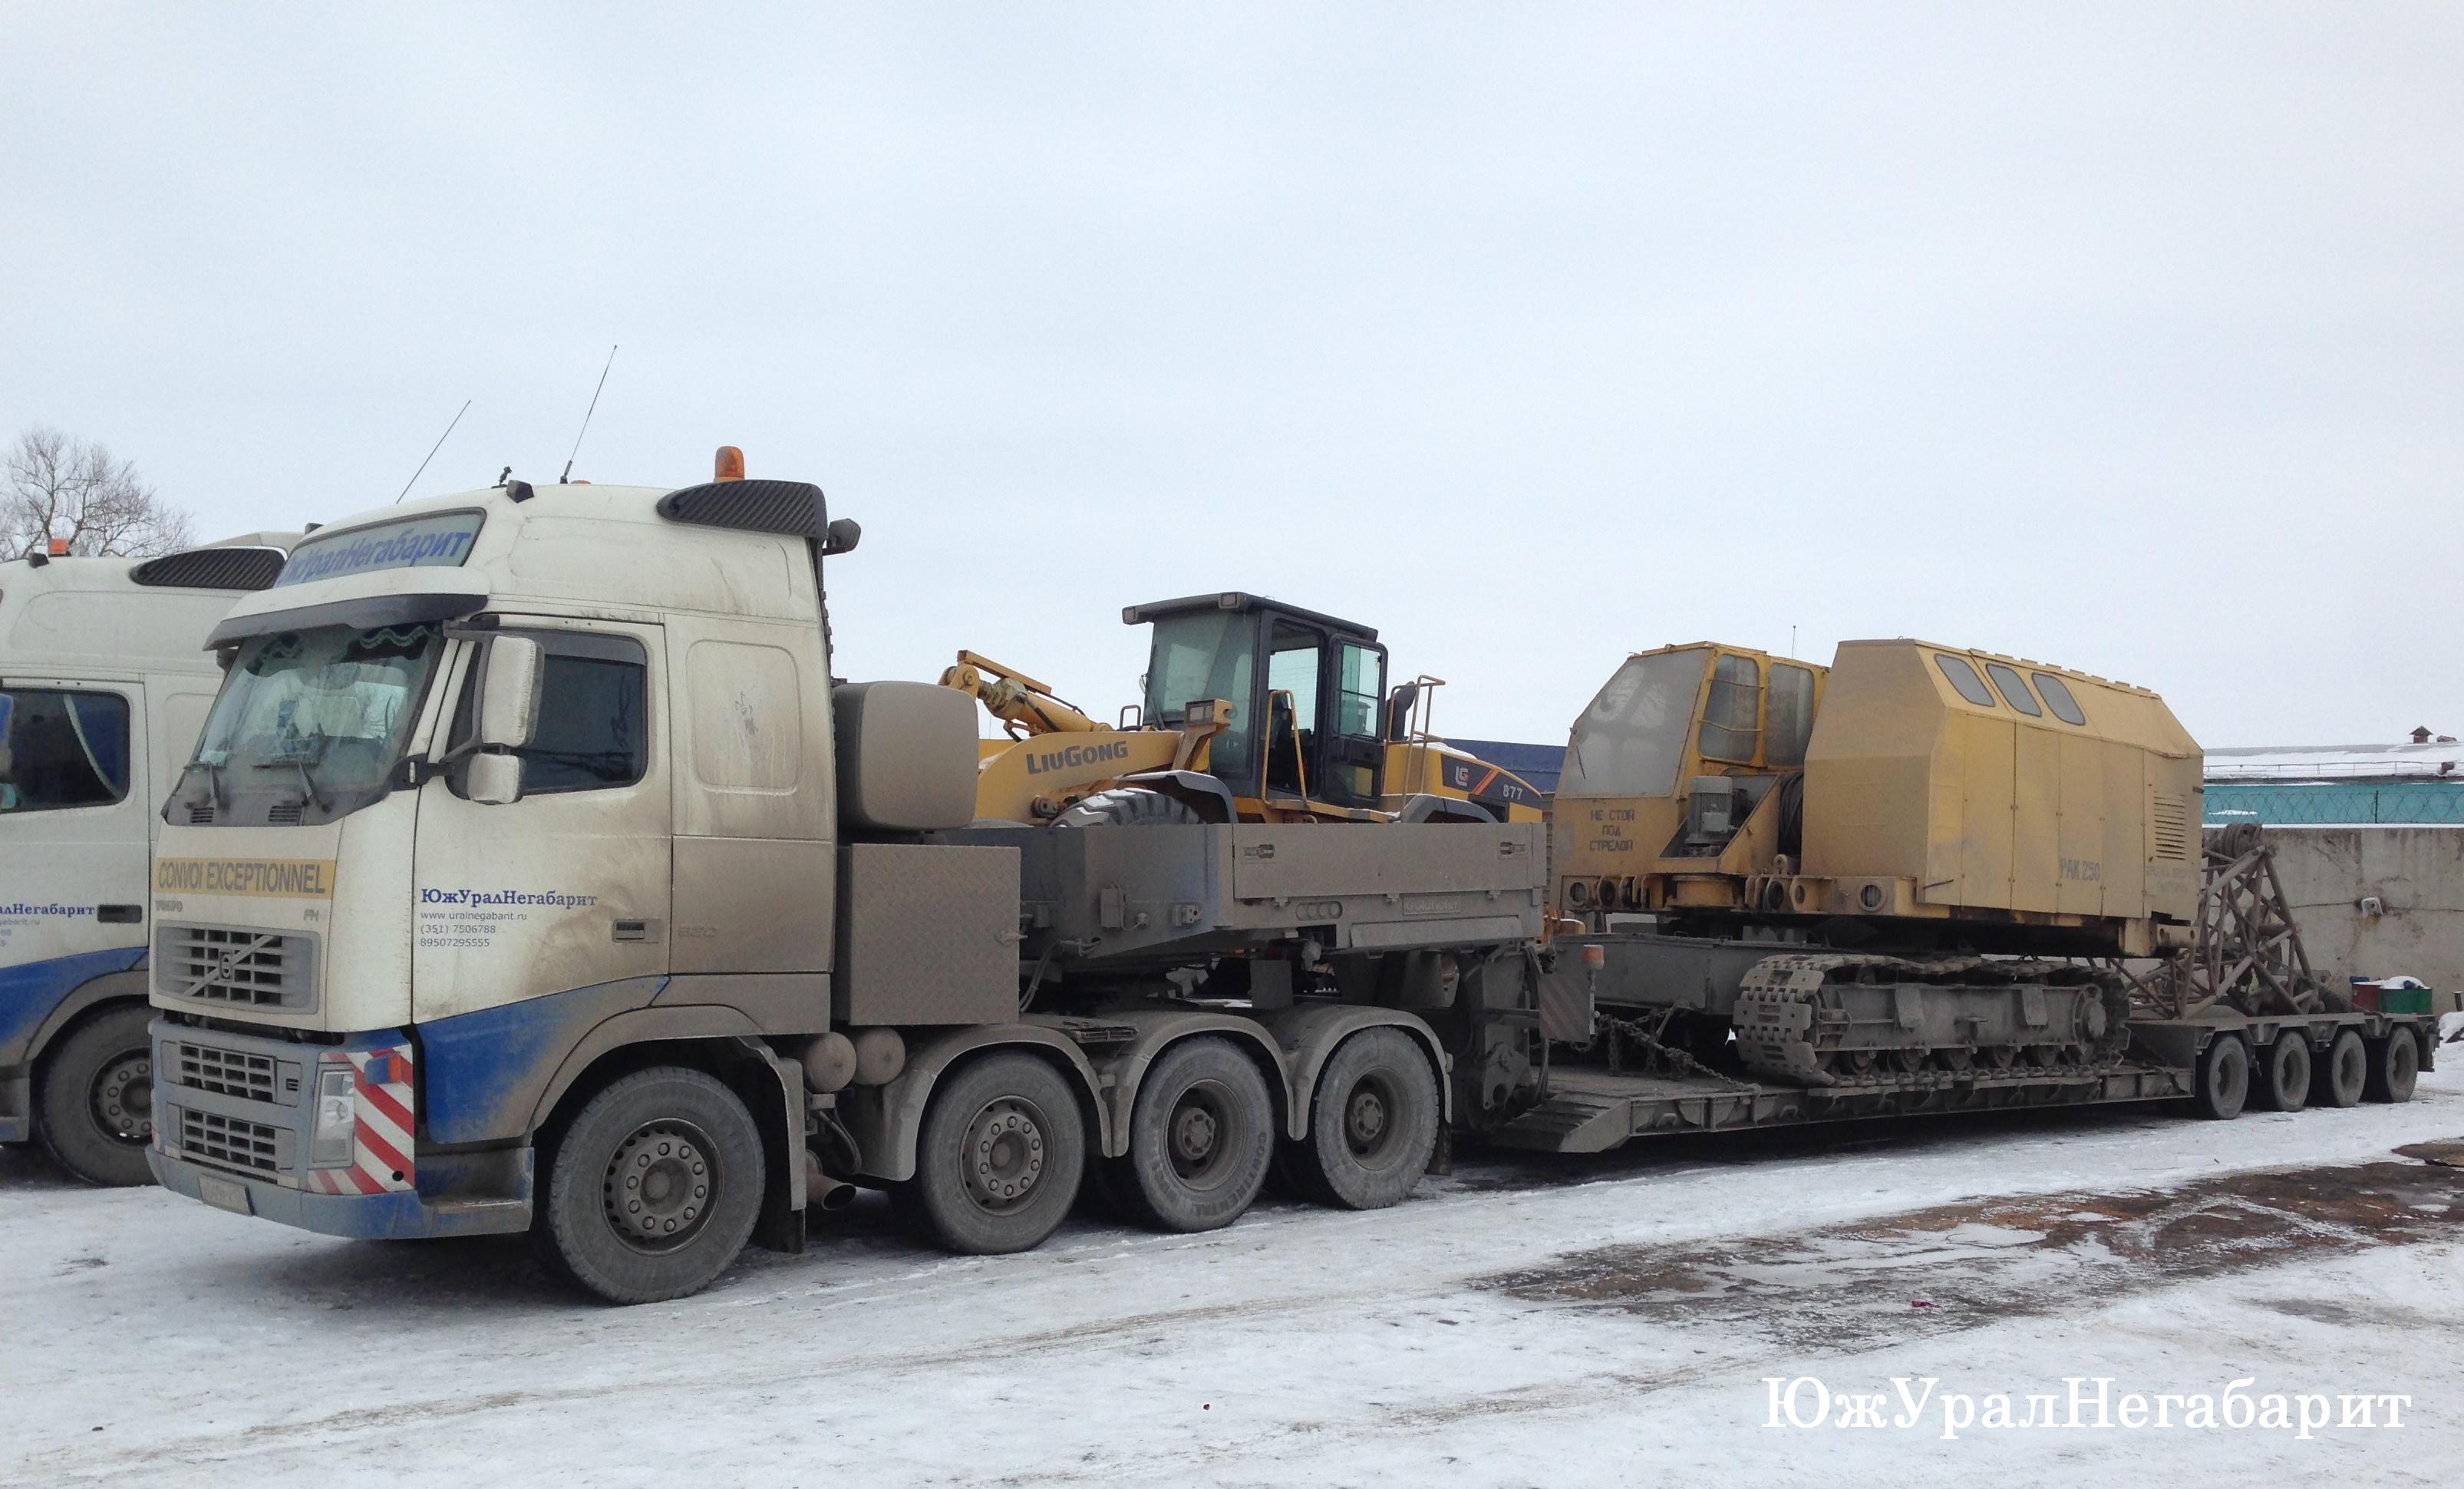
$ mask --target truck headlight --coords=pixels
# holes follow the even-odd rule
[[[348,1166],[355,1157],[357,1073],[349,1065],[333,1065],[319,1070],[311,1138],[310,1167],[321,1167]]]

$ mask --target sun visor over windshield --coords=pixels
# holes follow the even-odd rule
[[[278,611],[234,615],[217,624],[206,644],[209,649],[250,636],[331,626],[368,630],[453,619],[483,610],[489,597],[483,593],[415,592],[403,594],[364,596]]]

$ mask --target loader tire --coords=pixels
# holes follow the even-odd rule
[[[34,1103],[38,1136],[51,1156],[74,1176],[97,1186],[130,1187],[153,1183],[144,1153],[151,1135],[152,1054],[149,1033],[150,1009],[142,1005],[116,1009],[86,1021],[47,1053],[42,1063]]]
[[[1287,1160],[1287,1167],[1323,1203],[1348,1210],[1389,1208],[1408,1195],[1428,1170],[1441,1119],[1440,1093],[1428,1057],[1410,1033],[1391,1026],[1364,1030],[1346,1038],[1321,1071],[1312,1099],[1309,1132]]]
[[[1056,827],[1197,825],[1203,821],[1195,811],[1180,799],[1156,790],[1140,788],[1120,788],[1092,794],[1061,812],[1051,824]]]
[[[937,1241],[955,1253],[995,1255],[1025,1251],[1041,1243],[1067,1215],[1081,1189],[1087,1155],[1086,1124],[1071,1087],[1054,1068],[1031,1055],[1006,1051],[977,1060],[945,1080],[934,1093],[917,1143],[914,1194]]]
[[[1225,1038],[1206,1036],[1182,1041],[1167,1051],[1140,1080],[1126,1156],[1109,1162],[1106,1189],[1128,1219],[1166,1232],[1192,1233],[1221,1228],[1239,1218],[1256,1199],[1265,1180],[1275,1143],[1274,1102],[1257,1067]]]
[[[685,1297],[707,1287],[732,1264],[754,1230],[767,1181],[759,1131],[739,1099],[723,1083],[699,1070],[658,1066],[625,1077],[589,1099],[556,1144],[548,1161],[539,1235],[549,1269],[609,1303],[641,1303]]]

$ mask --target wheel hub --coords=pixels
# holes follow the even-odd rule
[[[1375,1147],[1387,1130],[1389,1116],[1387,1103],[1382,1093],[1371,1084],[1365,1083],[1353,1093],[1346,1109],[1346,1130],[1348,1139],[1355,1151],[1365,1151]]]
[[[107,1063],[95,1078],[91,1100],[92,1112],[102,1130],[120,1142],[139,1146],[150,1141],[152,1131],[151,1109],[152,1081],[150,1051],[131,1051]]]
[[[1184,1106],[1177,1115],[1173,1130],[1174,1156],[1184,1164],[1200,1165],[1213,1153],[1221,1131],[1214,1114],[1201,1105],[1192,1103]]]
[[[985,1106],[969,1125],[965,1172],[966,1187],[977,1203],[994,1211],[1014,1209],[1029,1200],[1044,1171],[1047,1148],[1039,1114],[1028,1102],[1006,1097]]]
[[[710,1161],[697,1133],[663,1122],[643,1126],[619,1146],[608,1167],[605,1188],[606,1213],[620,1235],[636,1244],[666,1248],[688,1239],[707,1213],[714,1184]]]

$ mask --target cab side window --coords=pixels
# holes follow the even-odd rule
[[[619,788],[638,783],[647,771],[647,660],[642,647],[627,637],[547,632],[523,632],[544,647],[539,708],[533,742],[515,753],[525,762],[522,789],[525,797]],[[469,739],[479,677],[475,666],[466,679],[450,736],[455,746]]]
[[[0,693],[0,812],[10,813],[109,805],[124,799],[129,788],[129,704],[121,695],[103,692],[17,689]]]

